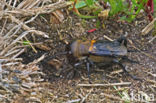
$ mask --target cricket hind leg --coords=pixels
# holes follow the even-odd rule
[[[126,56],[122,57],[122,60],[125,61],[132,63],[140,64],[140,62],[133,60],[130,59]]]
[[[132,79],[142,81],[142,79],[137,77],[138,76],[135,76],[131,74],[127,71],[125,66],[119,61],[118,60],[114,60],[114,63],[118,64],[123,70],[126,74],[127,75],[131,77]]]

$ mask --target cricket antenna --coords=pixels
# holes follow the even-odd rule
[[[56,58],[58,56],[69,54],[71,53],[68,51],[66,51],[64,52],[57,53],[52,56],[48,57],[48,59],[48,60]],[[48,54],[44,54],[47,55],[48,56]]]

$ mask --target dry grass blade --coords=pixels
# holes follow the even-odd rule
[[[31,63],[29,64],[36,64],[44,59],[46,54],[43,55],[37,59],[35,60]]]
[[[81,102],[79,103],[84,103],[87,98],[91,93],[93,90],[92,88],[87,95],[86,93],[86,96],[82,98]]]
[[[156,40],[156,36],[155,36],[150,40],[147,42],[151,43],[155,38]]]
[[[21,61],[23,59],[19,58],[14,59],[6,58],[0,58],[0,61],[5,61],[3,62],[12,61]]]
[[[102,87],[113,86],[117,86],[126,85],[130,85],[132,83],[130,82],[124,82],[122,83],[117,83],[103,84],[78,84],[78,86],[83,87],[98,87],[98,86]]]
[[[2,50],[0,53],[2,55],[8,55],[11,53],[15,53],[15,50],[12,52],[7,53],[7,51],[11,49],[14,45],[16,43],[21,39],[24,37],[26,37],[29,33],[33,33],[39,35],[40,35],[46,38],[49,38],[49,36],[45,33],[41,31],[37,30],[34,29],[26,25],[27,24],[32,22],[37,18],[39,14],[48,13],[50,13],[54,11],[55,10],[66,7],[72,4],[71,2],[67,2],[63,1],[54,3],[53,4],[47,3],[45,2],[52,2],[49,0],[25,0],[21,2],[21,1],[16,0],[12,1],[14,0],[4,1],[0,1],[0,15],[1,19],[5,18],[5,22],[1,31],[1,35],[0,39],[4,39],[3,46],[2,44],[0,49]],[[8,19],[9,19],[13,22],[17,24],[18,25],[12,24],[14,25],[10,30],[9,28],[9,32],[5,33],[5,35],[2,34],[4,34],[5,26],[6,26]],[[21,30],[21,28],[25,30],[22,34],[15,39],[11,39]],[[28,20],[24,22],[21,18],[21,17],[26,16],[33,16],[34,14],[35,16]],[[16,56],[13,57],[17,57],[18,54],[19,56],[19,52]],[[5,44],[5,49],[3,49],[3,48]],[[3,7],[7,6],[6,7],[6,8]],[[16,15],[19,14],[21,15]],[[18,18],[19,16],[20,18]]]
[[[12,15],[15,14],[17,15],[18,14],[22,16],[32,16],[38,14],[46,14],[51,13],[56,10],[59,9],[64,8],[68,6],[72,5],[72,2],[68,2],[62,1],[61,2],[57,2],[53,4],[46,5],[44,6],[31,9],[17,9],[4,12],[0,12],[4,15],[7,15],[7,13],[12,14]]]
[[[69,100],[65,103],[76,103],[80,102],[81,99],[76,99],[72,100]]]
[[[6,63],[1,66],[11,66],[16,65],[21,63],[19,62],[13,62],[9,63]]]
[[[38,35],[42,36],[46,38],[50,38],[49,37],[46,33],[39,30],[35,30],[35,29],[28,26],[27,24],[32,22],[37,18],[39,14],[50,13],[54,11],[55,10],[66,7],[72,4],[73,3],[69,2],[62,1],[51,4],[51,0],[26,0],[22,1],[14,0],[5,1],[7,0],[4,0],[0,1],[0,20],[5,19],[5,21],[1,30],[0,36],[0,40],[3,41],[0,46],[0,51],[1,49],[0,55],[5,58],[6,57],[14,58],[14,59],[24,52],[24,48],[23,50],[22,47],[18,49],[15,47],[18,47],[16,43],[23,38],[32,33]],[[13,23],[11,29],[9,26],[8,31],[7,33],[6,31],[6,25],[7,27],[10,19]],[[25,21],[27,18],[21,18],[26,16],[33,16],[35,17],[31,17],[29,20]],[[16,34],[20,34],[19,36]],[[24,30],[21,30],[22,29]]]
[[[43,0],[25,0],[21,2],[17,7],[17,9],[30,9],[35,6],[40,4]]]
[[[142,32],[142,35],[145,35],[149,33],[154,27],[154,23],[156,20],[156,18],[154,18],[152,22],[147,25],[141,32]]]
[[[7,53],[8,55],[7,51],[8,53],[9,49],[11,49],[14,45],[14,44],[24,37],[28,34],[34,30],[31,30],[29,31],[24,32],[17,38],[9,45],[3,50],[1,51],[0,55],[3,55]]]
[[[24,49],[22,49],[12,57],[14,59],[18,57],[20,55],[26,50]]]
[[[38,30],[34,30],[26,25],[26,24],[20,21],[20,20],[9,14],[9,18],[14,22],[23,26],[21,27],[25,30],[30,31],[28,32],[32,31],[31,32],[36,34],[39,35],[40,35],[46,38],[49,38],[48,34],[47,36],[46,33],[43,32]]]
[[[114,40],[108,37],[109,36],[104,35],[104,39],[105,38],[110,41],[112,41]]]

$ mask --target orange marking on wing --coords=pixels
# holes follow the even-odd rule
[[[93,45],[96,41],[95,40],[91,40],[91,44],[89,48],[89,51],[92,51],[93,47]]]

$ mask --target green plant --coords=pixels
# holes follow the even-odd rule
[[[105,2],[109,2],[109,3],[111,7],[111,11],[110,9],[109,15],[112,16],[118,14],[120,12],[124,11],[126,8],[127,10],[126,5],[123,5],[123,1],[121,0],[104,0]]]
[[[124,20],[130,22],[132,22],[140,12],[142,8],[144,11],[145,5],[146,4],[148,0],[132,0],[129,2],[126,1],[128,0],[103,0],[104,2],[109,4],[110,5],[110,9],[109,16],[114,16],[120,13],[124,14],[122,15],[124,16],[120,17],[120,20]],[[77,13],[75,14],[82,18],[97,18],[99,13],[103,10],[102,9],[99,5],[99,2],[96,0],[74,0],[73,10]],[[92,12],[92,15],[83,15],[79,13],[79,10],[83,8],[86,8]]]
[[[124,19],[129,22],[133,21],[140,12],[141,9],[144,9],[144,4],[148,3],[147,2],[147,0],[143,0],[139,3],[135,0],[131,0],[132,4],[131,5],[130,11],[128,10],[129,11],[125,11],[125,13],[128,17]]]
[[[31,42],[26,40],[24,42],[23,40],[23,45],[30,45]]]
[[[127,91],[128,90],[124,90],[121,92],[117,91],[119,92],[117,92],[120,97],[124,100],[124,103],[130,103],[130,97]],[[117,87],[115,86],[113,86],[116,91],[117,89]]]
[[[73,9],[74,12],[75,10],[75,14],[82,18],[88,19],[93,18],[97,18],[98,16],[98,14],[102,9],[96,5],[95,4],[99,2],[96,0],[74,0],[74,4],[72,8],[69,9]],[[92,13],[92,15],[83,15],[79,13],[79,10],[84,8],[85,8],[86,8],[85,11],[86,9]]]
[[[129,22],[133,21],[133,20],[137,17],[135,16],[139,14],[141,9],[144,9],[144,6],[147,2],[147,0],[142,0],[139,2],[136,1],[138,0],[131,0],[131,2],[127,2],[126,0],[105,0],[103,1],[109,3],[111,8],[110,11],[109,15],[112,16],[113,16],[119,13],[124,13],[124,16],[121,17],[120,20],[125,20]]]

